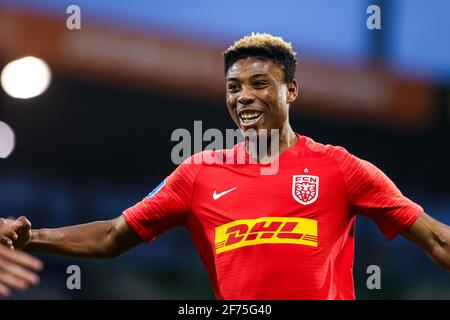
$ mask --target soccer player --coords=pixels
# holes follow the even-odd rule
[[[205,151],[187,159],[148,196],[115,219],[55,229],[32,230],[29,238],[26,231],[13,245],[30,250],[83,258],[108,258],[115,257],[143,241],[150,243],[159,235],[173,227],[182,225],[188,228],[208,273],[216,299],[355,299],[353,282],[354,232],[356,214],[363,214],[374,220],[388,240],[400,234],[421,247],[431,259],[450,271],[450,228],[433,219],[417,204],[406,198],[388,178],[375,166],[347,152],[344,148],[321,144],[295,132],[289,122],[289,108],[298,96],[298,85],[295,79],[296,55],[290,44],[278,37],[266,34],[252,34],[236,42],[224,52],[226,95],[226,104],[231,117],[243,134],[245,141],[235,145],[231,152],[220,151]],[[279,134],[267,136],[270,145],[278,143],[278,152],[258,153],[253,143],[272,129]],[[279,165],[276,174],[262,175],[260,170],[274,164]],[[245,163],[209,160],[228,159],[233,156],[245,155]]]
[[[11,239],[18,239],[18,234],[26,222],[23,220],[9,220],[0,218],[0,293],[0,297],[9,296],[11,288],[22,290],[26,289],[30,285],[39,283],[39,278],[36,272],[42,269],[42,263],[37,259],[19,251],[13,251],[13,242]]]

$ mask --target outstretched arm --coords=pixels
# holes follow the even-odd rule
[[[32,251],[72,257],[77,258],[113,258],[132,248],[143,241],[128,224],[122,215],[117,218],[106,221],[100,221],[60,228],[31,230],[31,224],[27,221],[28,227],[21,229],[18,233],[19,240],[13,243],[16,248],[22,248],[27,251]],[[21,216],[20,220],[26,219]]]
[[[450,227],[434,219],[424,212],[421,215],[412,226],[402,233],[403,236],[415,244],[421,247],[432,260],[450,272]]]

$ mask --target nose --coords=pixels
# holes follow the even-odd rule
[[[245,86],[244,86],[239,94],[239,96],[237,100],[238,104],[247,105],[248,105],[252,104],[255,100],[256,99],[252,92]]]

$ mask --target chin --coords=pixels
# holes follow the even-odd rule
[[[255,138],[266,137],[270,137],[271,134],[270,129],[262,128],[241,128],[241,131],[242,133],[245,138]]]

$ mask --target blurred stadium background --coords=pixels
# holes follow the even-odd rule
[[[445,0],[404,0],[388,1],[344,0],[286,1],[276,4],[272,1],[131,1],[0,0],[0,68],[23,56],[33,56],[45,60],[52,72],[50,86],[42,95],[29,99],[16,99],[0,91],[0,216],[28,216],[35,228],[60,226],[116,217],[125,209],[141,199],[175,168],[170,159],[172,131],[177,128],[193,129],[193,120],[203,120],[203,128],[234,128],[225,107],[221,52],[235,40],[252,32],[267,32],[282,36],[293,43],[299,59],[298,73],[301,95],[292,109],[292,121],[296,130],[319,141],[343,146],[356,155],[374,163],[390,176],[406,195],[422,205],[428,213],[443,222],[450,223],[450,2]],[[213,299],[207,276],[188,233],[182,228],[163,235],[150,246],[143,245],[113,261],[78,260],[40,255],[46,264],[41,285],[25,293],[15,293],[16,299],[184,299]],[[357,297],[361,299],[450,299],[450,275],[435,265],[417,248],[400,238],[388,243],[371,221],[358,216],[354,275]],[[82,291],[66,289],[66,267],[77,263],[82,269]],[[379,264],[382,274],[382,290],[367,290],[366,267]],[[372,4],[381,6],[382,30],[368,30],[366,8]],[[81,8],[81,30],[67,30],[67,7],[73,3]],[[36,76],[30,69],[24,69],[26,79]],[[16,136],[14,149],[8,157],[12,145],[11,132]]]

